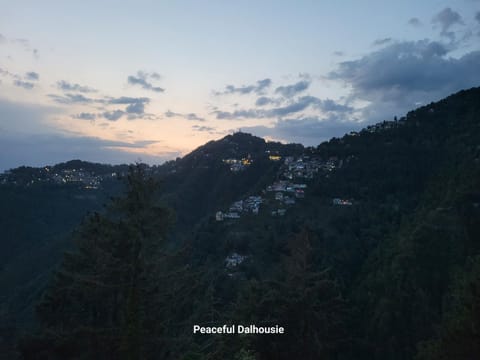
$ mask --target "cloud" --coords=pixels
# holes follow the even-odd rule
[[[15,38],[17,39],[12,39],[11,42],[14,43],[18,44],[26,48],[28,48],[30,45],[28,40],[23,38]]]
[[[255,90],[253,90],[257,93],[261,93],[262,91],[270,86],[272,82],[271,79],[267,78],[262,80],[257,81],[257,86]]]
[[[137,76],[132,75],[127,77],[128,84],[133,85],[137,85],[143,88],[143,89],[152,91],[157,92],[163,92],[166,90],[162,88],[161,87],[155,86],[150,82],[149,83],[149,79],[158,80],[160,79],[160,75],[157,73],[147,73],[142,71],[138,71],[136,75]]]
[[[264,96],[263,96],[258,98],[257,99],[255,103],[256,106],[262,106],[267,105],[275,102],[271,98]]]
[[[275,90],[275,93],[278,93],[285,97],[292,97],[308,89],[310,85],[310,81],[306,80],[303,80],[291,85],[277,87]]]
[[[230,85],[226,86],[224,91],[218,92],[213,92],[217,96],[223,95],[238,94],[243,95],[252,93],[256,93],[258,94],[263,92],[266,88],[270,87],[271,83],[272,83],[271,79],[267,78],[266,79],[258,80],[255,84],[237,87]]]
[[[314,117],[310,117],[291,119],[281,119],[276,121],[272,127],[264,126],[242,127],[242,131],[250,132],[258,136],[269,137],[274,139],[300,143],[309,146],[314,146],[333,137],[341,136],[350,131],[362,128],[362,124],[357,121],[349,121],[343,120],[333,114],[332,116],[326,118]]]
[[[422,22],[417,18],[415,17],[408,19],[408,24],[414,27],[418,27],[422,26]]]
[[[300,79],[309,80],[309,81],[312,80],[312,75],[308,73],[304,72],[305,73],[299,73],[298,76]]]
[[[34,48],[32,49],[30,42],[28,39],[21,38],[17,38],[15,39],[10,39],[10,41],[11,43],[20,45],[25,51],[30,52],[31,52],[34,57],[34,58],[38,59],[39,57],[39,53],[38,49]]]
[[[199,132],[202,132],[215,133],[216,129],[214,127],[204,126],[197,125],[193,125],[192,128],[192,130]]]
[[[373,43],[374,46],[381,46],[392,42],[392,38],[388,37],[389,38],[384,38],[375,40]]]
[[[359,91],[390,90],[392,87],[410,89],[414,87],[431,89],[437,85],[439,73],[433,76],[430,71],[424,71],[426,65],[435,65],[435,68],[442,65],[445,60],[442,58],[448,51],[443,45],[437,42],[431,42],[427,40],[422,41],[397,43],[389,46],[378,51],[373,52],[357,60],[340,62],[337,69],[329,74],[330,79],[340,79],[352,85]]]
[[[153,79],[158,80],[162,79],[161,78],[160,74],[156,73],[157,72],[151,72],[153,73],[149,73],[148,76]]]
[[[21,76],[20,76],[17,74],[15,74],[7,70],[0,68],[0,75],[12,78],[14,79],[21,80]]]
[[[274,108],[267,111],[266,110],[266,114],[271,117],[282,117],[290,114],[299,112],[304,110],[308,107],[312,105],[321,105],[321,100],[315,97],[311,96],[303,96],[296,101],[286,106],[282,107]]]
[[[0,68],[0,75],[2,76],[9,77],[15,80],[14,83],[15,86],[22,87],[26,89],[32,89],[35,85],[31,82],[33,81],[38,81],[39,79],[39,74],[35,72],[26,72],[24,76],[20,76],[19,74],[16,74],[4,69]]]
[[[268,109],[241,109],[230,112],[217,110],[213,112],[216,116],[217,119],[224,120],[232,120],[270,118],[280,118],[306,110],[307,108],[311,108],[325,112],[350,113],[354,109],[346,105],[341,105],[330,99],[323,100],[313,96],[302,96],[295,100],[291,101],[288,105],[280,107],[276,107]]]
[[[1,33],[0,35],[0,44],[3,44],[7,42],[6,36],[5,38]]]
[[[164,114],[167,118],[178,117],[186,119],[186,120],[203,122],[205,119],[201,117],[194,113],[188,113],[186,114],[173,112],[169,110],[164,113]]]
[[[464,25],[463,19],[459,13],[452,10],[451,8],[447,7],[434,16],[432,20],[432,24],[438,24],[441,28],[441,35],[445,37],[449,38],[453,41],[455,37],[455,33],[448,30],[455,24]]]
[[[318,106],[325,112],[347,113],[351,113],[355,110],[351,107],[347,105],[343,105],[338,103],[333,100],[329,99],[325,99],[327,100],[321,100],[321,102]]]
[[[69,134],[57,129],[49,120],[50,118],[64,115],[64,110],[59,107],[51,107],[14,102],[0,98],[0,171],[23,165],[30,166],[39,166],[77,159],[96,162],[111,163],[132,163],[140,159],[151,164],[157,164],[166,160],[176,158],[180,153],[175,149],[166,149],[155,154],[151,154],[152,149],[146,150],[147,146],[159,141],[148,140],[133,142],[104,140],[99,138]],[[81,119],[89,116],[78,114]]]
[[[9,101],[5,99],[0,98],[0,134],[32,132],[37,133],[41,133],[52,130],[48,120],[50,117],[59,115],[61,109],[57,108]]]
[[[120,119],[125,113],[124,111],[120,110],[115,110],[113,111],[109,111],[102,113],[102,116],[106,119],[110,121],[116,121]]]
[[[324,112],[352,112],[354,109],[348,106],[339,104],[334,101],[330,99],[323,100],[313,96],[303,96],[296,101],[284,107],[274,108],[266,111],[266,115],[269,117],[281,117],[285,116],[305,110],[309,107],[313,107]]]
[[[71,91],[85,93],[92,93],[97,92],[97,90],[87,86],[83,86],[76,83],[70,83],[64,80],[61,80],[56,83],[57,88],[63,91]]]
[[[334,50],[333,55],[336,56],[340,57],[345,55],[345,52],[341,51],[335,51]]]
[[[39,79],[39,74],[35,72],[27,72],[25,76],[26,79],[29,80],[34,81],[38,81]]]
[[[19,80],[15,80],[14,83],[15,86],[24,88],[25,89],[30,90],[34,88],[34,84],[31,82]]]
[[[126,111],[127,113],[132,114],[143,114],[144,112],[144,104],[143,102],[139,102],[137,103],[133,103],[127,106]]]
[[[328,75],[329,79],[342,81],[352,89],[350,96],[351,100],[367,100],[370,104],[365,110],[365,114],[371,116],[371,121],[384,120],[385,112],[390,107],[389,117],[413,109],[420,103],[426,103],[440,99],[461,89],[469,88],[480,84],[480,73],[477,68],[480,61],[480,51],[474,51],[466,54],[459,58],[448,57],[450,49],[438,42],[428,40],[399,42],[370,53],[356,60],[338,63],[337,69]]]
[[[111,111],[107,111],[100,115],[112,121],[118,120],[125,112],[132,115],[141,115],[140,117],[143,117],[145,109],[145,104],[149,103],[151,99],[144,97],[137,98],[135,97],[128,97],[124,96],[115,98],[110,97],[100,98],[91,98],[81,94],[74,94],[68,93],[63,96],[54,94],[48,95],[52,100],[60,104],[68,105],[75,104],[84,104],[82,105],[91,104],[116,105],[127,105],[124,111],[120,110]],[[138,116],[130,116],[130,119],[139,118]]]
[[[160,120],[161,118],[154,114],[146,113],[138,113],[140,114],[132,113],[128,113],[127,119],[130,120],[142,119],[145,120]]]
[[[122,147],[138,148],[142,148],[146,147],[150,145],[161,143],[163,141],[153,140],[139,140],[141,141],[136,141],[132,143],[129,143],[125,145],[119,145]]]
[[[480,23],[480,11],[478,11],[475,15],[475,17],[476,21]]]
[[[95,99],[87,97],[81,94],[74,94],[68,93],[63,96],[54,94],[52,94],[46,95],[54,101],[60,104],[68,104],[66,105],[75,104],[82,104],[97,103],[101,103],[105,102],[101,99]]]
[[[77,119],[85,120],[89,120],[91,121],[96,119],[96,114],[92,113],[89,113],[83,112],[78,114],[72,115],[72,118]]]
[[[148,104],[150,101],[150,99],[145,97],[138,98],[128,97],[122,97],[116,98],[109,98],[107,101],[108,104],[123,104],[128,105],[125,110],[126,113],[131,114],[143,115],[145,110],[145,104]],[[119,114],[118,111],[114,112],[113,119]],[[133,119],[138,117],[131,117],[130,115],[129,119]]]
[[[165,112],[164,115],[169,118],[174,117],[178,117],[176,116],[181,117],[182,115],[183,114],[176,113],[169,110]]]
[[[212,113],[216,114],[216,118],[220,120],[236,120],[248,118],[260,118],[264,117],[264,113],[255,109],[251,109],[247,110],[236,110],[232,112],[223,111],[217,110]]]
[[[136,104],[141,103],[146,104],[150,102],[150,99],[145,97],[136,98],[132,97],[128,97],[122,96],[123,97],[113,98],[108,98],[107,102],[110,104]]]
[[[136,142],[112,141],[94,137],[53,134],[33,135],[7,135],[0,133],[0,171],[22,165],[31,166],[39,166],[50,165],[75,159],[80,159],[86,161],[116,164],[132,163],[140,160],[152,164],[158,164],[179,156],[180,152],[171,150],[154,154],[147,153],[147,146],[158,142],[149,140]]]
[[[206,120],[205,119],[196,115],[195,113],[189,113],[188,115],[187,113],[185,118],[188,120],[194,121],[198,121],[202,122]]]

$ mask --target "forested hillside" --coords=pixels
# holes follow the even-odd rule
[[[19,167],[0,175],[0,221],[2,232],[0,247],[0,328],[3,339],[0,343],[10,347],[15,336],[35,323],[34,309],[55,267],[59,265],[64,251],[72,249],[71,235],[86,214],[102,210],[103,205],[109,202],[111,197],[120,194],[124,186],[122,180],[127,174],[128,166],[115,166],[96,164],[76,160],[42,168]],[[279,164],[268,160],[268,153],[301,155],[304,148],[300,145],[285,145],[260,139],[247,134],[237,133],[217,142],[210,142],[186,156],[159,166],[143,166],[147,174],[159,179],[162,192],[160,201],[169,205],[174,211],[168,246],[174,246],[191,237],[195,227],[214,213],[216,209],[227,205],[237,197],[261,187],[270,180]],[[249,157],[249,165],[234,173],[224,159],[240,159]]]
[[[393,359],[480,359],[480,97],[480,88],[474,88],[422,107],[407,114],[331,140],[313,148],[269,142],[240,132],[203,146],[183,158],[155,167],[140,165],[103,171],[88,169],[94,174],[80,179],[31,176],[33,169],[15,170],[3,178],[1,211],[2,243],[0,280],[7,290],[2,295],[3,344],[9,355],[29,359],[126,358],[131,359]],[[236,324],[285,327],[285,335],[200,335],[191,333],[194,324],[205,326]],[[27,329],[28,315],[36,306],[36,325]],[[62,250],[69,250],[52,276],[52,268],[60,263]],[[81,217],[89,211],[95,211],[80,224]],[[112,175],[123,175],[124,181],[119,183]],[[86,173],[86,164],[74,166]],[[67,236],[77,224],[77,232]],[[11,345],[18,340],[16,351]]]

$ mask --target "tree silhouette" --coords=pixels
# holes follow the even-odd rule
[[[21,347],[24,358],[31,359],[45,358],[50,359],[141,359],[144,348],[144,334],[153,331],[148,312],[158,298],[159,289],[154,280],[160,276],[159,271],[163,255],[161,251],[165,241],[165,236],[171,216],[169,210],[157,204],[158,182],[147,176],[141,163],[131,167],[126,180],[126,195],[113,200],[103,213],[94,213],[85,220],[74,235],[76,251],[65,254],[64,260],[37,309],[42,331],[40,335],[24,343]]]

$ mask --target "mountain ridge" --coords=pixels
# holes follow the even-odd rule
[[[192,250],[191,264],[215,273],[218,297],[227,303],[243,292],[243,283],[253,280],[261,282],[280,276],[278,268],[289,251],[290,239],[306,228],[311,235],[313,267],[318,270],[328,268],[338,283],[343,295],[355,304],[356,321],[369,326],[357,328],[365,345],[358,350],[368,360],[375,351],[379,358],[401,359],[412,358],[418,344],[435,337],[435,326],[447,326],[442,305],[449,295],[449,288],[456,285],[453,273],[480,252],[475,237],[479,234],[478,193],[480,156],[480,87],[456,93],[438,102],[425,105],[396,120],[385,121],[308,148],[295,144],[272,143],[248,134],[237,133],[203,145],[182,158],[157,166],[144,166],[147,172],[162,179],[163,195],[159,200],[173,208],[177,215],[176,226],[170,235],[170,244],[188,243]],[[29,324],[32,320],[34,303],[38,298],[52,269],[56,267],[64,249],[72,248],[67,236],[87,211],[100,211],[102,202],[121,193],[122,188],[116,178],[128,169],[75,161],[50,167],[64,179],[50,183],[31,181],[40,178],[27,168],[15,169],[6,176],[19,174],[20,183],[0,185],[4,201],[0,209],[2,222],[3,269],[0,273],[3,324]],[[304,198],[296,199],[296,206],[286,207],[284,197],[292,197],[286,186],[270,193],[267,188],[279,180],[295,184],[296,175],[287,171],[292,161],[316,161],[312,177],[297,182],[306,185]],[[237,219],[219,221],[214,217],[217,211],[225,212],[234,202],[259,195],[266,199],[257,216],[250,213]],[[419,306],[403,319],[393,316],[405,305],[399,289],[408,294],[409,301]],[[421,324],[414,319],[424,317],[419,309],[427,309],[428,318]],[[100,175],[106,178],[96,188],[95,179]],[[272,214],[281,207],[287,209],[284,215]],[[399,283],[398,273],[410,280]],[[390,342],[395,337],[401,338],[404,343]],[[416,330],[411,328],[408,321],[416,324]],[[97,165],[102,173],[94,174]],[[425,299],[417,294],[426,291]],[[42,281],[34,280],[39,273]],[[33,254],[45,254],[38,258]]]

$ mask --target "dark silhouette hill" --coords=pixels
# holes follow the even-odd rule
[[[469,359],[480,356],[478,345],[480,264],[480,88],[473,88],[421,107],[400,118],[396,117],[310,148],[299,145],[272,142],[241,132],[207,143],[185,156],[158,166],[143,166],[146,174],[161,181],[161,193],[157,201],[173,209],[175,221],[164,247],[170,250],[186,249],[183,259],[194,279],[178,275],[177,284],[186,283],[184,294],[171,295],[170,304],[182,304],[184,311],[158,310],[173,323],[204,321],[209,316],[220,324],[237,321],[253,323],[273,319],[293,330],[286,337],[252,338],[246,341],[193,338],[189,328],[175,330],[180,342],[170,349],[171,358],[201,358],[213,353],[226,355],[231,349],[244,354],[252,353],[261,359],[289,359],[303,352],[304,358],[347,359]],[[88,212],[100,211],[109,198],[123,193],[124,187],[116,178],[127,173],[128,166],[113,166],[74,161],[50,167],[13,169],[0,177],[0,227],[2,231],[0,247],[0,322],[4,347],[9,347],[19,331],[34,324],[34,308],[62,257],[63,251],[74,248],[69,235]],[[196,349],[191,355],[186,349]]]

